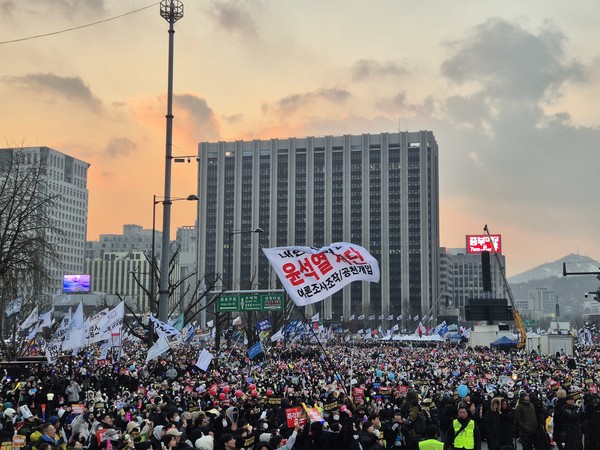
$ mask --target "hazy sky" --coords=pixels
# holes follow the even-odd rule
[[[184,17],[176,24],[175,43],[174,155],[196,154],[199,141],[427,130],[434,131],[440,150],[441,246],[464,247],[465,234],[481,232],[487,222],[492,233],[502,234],[509,276],[573,252],[600,259],[600,209],[598,205],[600,169],[600,3],[596,0],[421,1],[383,0],[186,0]],[[125,222],[151,227],[153,194],[162,195],[164,186],[165,124],[168,44],[168,23],[160,17],[158,3],[147,9],[104,23],[53,36],[0,45],[0,135],[4,146],[48,146],[91,163],[88,239],[97,239],[100,233],[120,233]],[[113,17],[153,5],[141,0],[0,0],[0,42],[73,28]],[[196,162],[173,165],[173,197],[196,193]],[[174,203],[172,229],[193,224],[195,204]]]

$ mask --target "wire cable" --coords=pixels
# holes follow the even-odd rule
[[[4,41],[0,41],[0,45],[13,43],[25,41],[39,38],[51,36],[68,32],[85,28],[93,26],[117,19],[136,13],[137,13],[155,6],[161,2],[157,2],[152,4],[133,11],[128,12],[117,16],[105,19],[95,22],[75,27],[53,32],[38,35],[22,38]]]

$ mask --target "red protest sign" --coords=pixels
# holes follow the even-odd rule
[[[286,409],[287,425],[289,429],[293,429],[297,421],[299,426],[303,426],[306,422],[306,418],[303,414],[302,408],[298,406],[299,407],[290,408]]]

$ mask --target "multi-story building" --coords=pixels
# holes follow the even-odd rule
[[[532,315],[531,314],[531,319],[535,320],[539,320],[544,318],[555,317],[556,313],[556,309],[558,302],[558,296],[554,290],[546,287],[536,287],[538,288],[528,290],[528,301]]]
[[[463,248],[457,249],[447,249],[453,261],[453,282],[452,303],[454,307],[459,309],[459,315],[460,319],[464,320],[464,307],[471,301],[508,298],[505,289],[501,269],[505,267],[505,258],[503,254],[498,254],[501,266],[499,266],[494,255],[490,256],[491,291],[484,291],[483,284],[481,254],[470,254]]]
[[[151,269],[152,243],[152,230],[143,229],[141,225],[129,224],[123,226],[123,234],[101,234],[98,241],[88,241],[86,245],[86,270],[91,276],[91,290],[108,294],[127,296],[133,298],[140,311],[149,311],[152,281]],[[183,311],[192,293],[192,281],[196,263],[195,252],[195,227],[183,227],[177,229],[177,239],[172,245],[172,251],[177,253],[171,269],[171,285],[176,286],[170,297],[171,310]],[[154,255],[157,269],[159,268],[162,249],[162,232],[155,230]],[[158,273],[154,280],[155,284],[154,295],[158,296]]]
[[[146,252],[149,256],[152,251],[152,230],[146,229],[139,225],[133,224],[123,225],[123,234],[101,234],[98,241],[87,241],[86,246],[86,259],[103,259],[105,253],[140,251]],[[162,231],[155,230],[154,250],[156,259],[159,260],[162,253]]]
[[[236,289],[258,288],[271,289],[279,287],[274,274],[259,248],[298,245],[321,246],[336,242],[351,242],[365,247],[380,263],[381,283],[353,283],[323,302],[313,305],[324,317],[340,318],[363,314],[377,316],[426,314],[439,294],[438,266],[439,249],[438,147],[432,131],[410,132],[205,143],[199,144],[199,274],[221,275],[224,285]]]
[[[56,207],[50,211],[50,216],[58,232],[56,233],[49,232],[46,239],[54,245],[59,255],[60,262],[56,265],[51,264],[49,268],[52,278],[52,284],[45,293],[47,298],[42,300],[50,302],[51,295],[62,291],[63,275],[68,274],[84,274],[85,246],[87,230],[88,206],[87,172],[91,164],[48,147],[24,147],[22,148],[8,148],[0,149],[4,153],[5,161],[9,151],[12,155],[18,154],[25,164],[40,165],[43,175],[43,192],[57,197]]]

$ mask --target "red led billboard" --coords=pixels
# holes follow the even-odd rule
[[[501,254],[501,235],[497,234],[493,234],[489,236],[487,235],[466,235],[466,250],[468,254],[479,253],[486,251],[492,252],[496,251]]]

